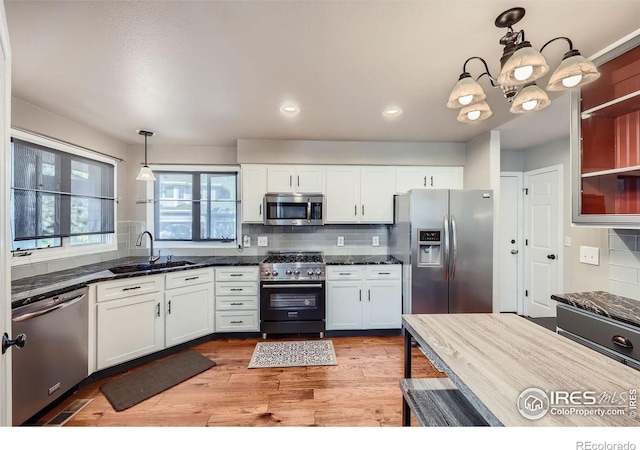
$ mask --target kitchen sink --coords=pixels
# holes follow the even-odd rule
[[[112,273],[117,274],[137,272],[144,271],[153,271],[176,267],[179,267],[187,265],[192,265],[192,262],[181,260],[183,261],[170,261],[163,263],[147,263],[127,265],[120,266],[109,268]]]

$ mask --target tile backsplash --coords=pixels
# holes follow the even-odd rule
[[[259,224],[244,224],[237,243],[242,242],[243,236],[249,236],[251,245],[240,250],[235,243],[225,248],[213,248],[197,247],[162,249],[162,256],[172,255],[177,256],[235,256],[244,255],[249,256],[264,255],[269,251],[320,251],[327,255],[383,255],[388,253],[388,239],[389,225],[335,225],[313,226],[266,226]],[[135,245],[138,236],[145,228],[144,221],[120,221],[117,226],[117,251],[106,252],[22,265],[12,267],[12,280],[25,278],[73,268],[89,264],[130,256],[147,256],[149,251],[146,240],[140,248]],[[268,246],[258,246],[258,237],[267,237]],[[339,236],[343,238],[344,246],[337,246]],[[374,237],[377,237],[378,245],[373,245]],[[162,248],[162,243],[155,243],[158,249]]]
[[[609,232],[609,285],[611,293],[638,300],[640,300],[640,230],[618,229],[611,229]]]

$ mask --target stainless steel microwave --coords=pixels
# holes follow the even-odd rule
[[[303,194],[281,193],[266,193],[264,199],[264,225],[323,225],[325,212],[324,195],[319,193]]]

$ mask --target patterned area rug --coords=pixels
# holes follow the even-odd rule
[[[337,360],[332,340],[313,340],[311,341],[260,342],[257,344],[248,367],[249,368],[284,367],[304,366],[337,365]]]

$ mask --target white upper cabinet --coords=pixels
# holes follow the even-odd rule
[[[405,193],[412,189],[463,189],[463,167],[435,166],[431,167],[419,166],[414,167],[396,167],[395,190],[397,194]]]
[[[393,168],[382,166],[331,166],[326,169],[326,223],[393,223],[393,201],[395,174]]]
[[[264,196],[267,191],[267,165],[241,165],[242,192],[241,194],[242,208],[242,223],[263,223],[264,220],[263,203]]]
[[[267,188],[268,192],[276,192],[280,193],[284,192],[297,193],[324,193],[323,184],[323,166],[275,165],[269,165],[267,168]]]

